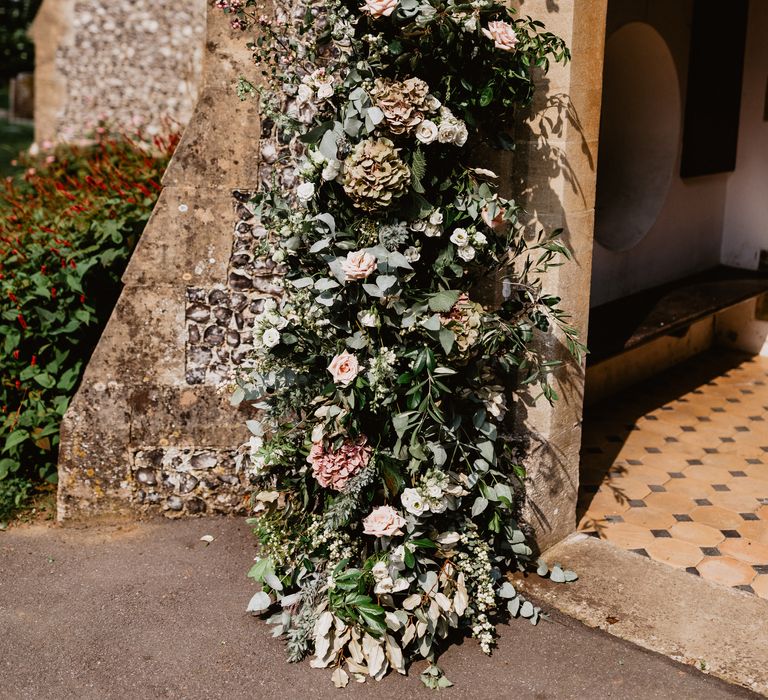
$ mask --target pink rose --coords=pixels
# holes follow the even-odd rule
[[[504,218],[506,211],[504,208],[498,207],[496,214],[492,219],[488,209],[484,208],[481,212],[481,217],[488,227],[496,231],[500,231],[504,229],[506,222]]]
[[[347,253],[347,258],[341,263],[341,267],[347,280],[360,280],[365,279],[371,275],[375,270],[377,266],[377,258],[370,253],[363,251],[356,251]]]
[[[365,4],[360,8],[362,12],[370,15],[375,18],[383,16],[390,16],[398,6],[399,0],[365,0]]]
[[[485,36],[494,41],[495,46],[497,49],[509,52],[514,51],[519,41],[512,25],[503,21],[493,21],[488,23],[488,28],[481,31]]]
[[[339,449],[327,451],[322,441],[314,442],[306,461],[312,465],[313,475],[322,487],[342,491],[350,479],[367,466],[370,460],[371,449],[367,444],[367,439],[364,435],[354,440],[346,439]]]
[[[404,534],[401,529],[406,523],[405,519],[394,509],[390,506],[382,506],[373,510],[363,521],[364,533],[378,537],[400,535]]]
[[[359,373],[359,364],[357,358],[345,350],[344,352],[334,357],[327,369],[331,374],[335,383],[347,386],[352,383]]]

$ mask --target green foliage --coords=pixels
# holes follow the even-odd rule
[[[7,180],[0,194],[0,440],[0,481],[27,479],[54,481],[60,423],[78,384],[83,369],[119,294],[121,273],[157,199],[160,178],[177,138],[155,140],[153,152],[128,140],[104,137],[88,148],[63,147],[28,163],[24,176]]]
[[[4,479],[0,479],[0,530],[4,527],[6,523],[13,513],[25,503],[30,494],[33,487],[32,483],[28,479],[22,478],[8,478]]]

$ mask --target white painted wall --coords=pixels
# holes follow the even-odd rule
[[[720,261],[726,209],[729,175],[721,174],[684,180],[679,177],[682,139],[678,138],[676,157],[667,197],[647,235],[635,246],[620,252],[612,251],[596,243],[594,251],[591,305],[595,306],[717,265]],[[629,22],[647,22],[666,40],[678,70],[681,97],[685,95],[688,69],[692,4],[689,0],[648,0],[642,3],[635,0],[612,0],[609,10],[608,36]],[[628,113],[634,109],[630,100],[623,107]],[[768,0],[755,0],[752,4],[768,5]],[[768,200],[768,190],[763,198]]]
[[[751,1],[739,143],[737,159],[737,170],[728,182],[726,214],[722,250],[722,260],[724,264],[749,269],[757,269],[760,250],[768,250],[768,122],[764,120],[768,85],[768,2],[764,0]]]

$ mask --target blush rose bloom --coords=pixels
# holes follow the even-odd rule
[[[359,373],[359,363],[356,356],[345,351],[334,357],[329,365],[327,369],[331,374],[335,383],[343,386],[347,386],[352,383]]]
[[[347,280],[360,280],[368,278],[375,270],[377,265],[377,260],[375,256],[365,251],[356,251],[347,253],[347,258],[341,263],[341,267]]]
[[[405,519],[391,506],[380,506],[372,511],[363,521],[364,533],[378,537],[400,535],[404,534],[401,529],[406,523]]]
[[[375,18],[385,16],[390,16],[398,6],[400,0],[365,0],[364,5],[360,8],[363,12],[368,14]]]
[[[488,28],[481,31],[485,36],[494,41],[495,47],[501,50],[509,52],[514,51],[519,41],[512,25],[506,22],[500,21],[493,21],[488,23]]]

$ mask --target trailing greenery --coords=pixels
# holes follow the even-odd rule
[[[577,356],[583,350],[557,299],[543,291],[542,277],[569,256],[557,233],[525,229],[518,203],[499,194],[499,176],[476,158],[483,148],[512,146],[502,128],[516,107],[531,102],[535,71],[569,58],[562,40],[494,0],[357,0],[304,1],[279,5],[275,18],[253,15],[254,1],[218,0],[237,28],[260,27],[260,37],[252,46],[268,88],[244,77],[237,88],[242,100],[259,93],[270,132],[260,146],[267,186],[255,198],[254,254],[285,272],[285,294],[267,302],[253,329],[254,353],[233,397],[262,409],[263,419],[249,423],[254,436],[239,457],[257,484],[253,522],[261,550],[250,575],[264,585],[248,606],[253,613],[275,612],[269,620],[286,639],[291,661],[313,652],[313,667],[332,668],[335,685],[384,676],[390,668],[405,674],[410,660],[423,657],[433,663],[421,680],[434,689],[450,685],[434,662],[455,628],[468,631],[488,654],[494,644],[496,621],[512,614],[537,622],[540,611],[517,593],[506,573],[537,566],[516,515],[525,473],[510,445],[515,426],[513,405],[536,389],[544,401],[558,398],[550,378],[558,363],[540,354],[535,336],[557,333]],[[562,582],[576,578],[571,572],[539,566],[540,573]]]
[[[103,135],[90,147],[63,146],[28,160],[24,175],[6,180],[0,192],[0,432],[0,521],[24,500],[29,482],[55,479],[59,424],[76,388],[83,369],[119,294],[121,273],[150,214],[160,189],[159,181],[178,138],[157,138],[151,148],[126,139]]]

